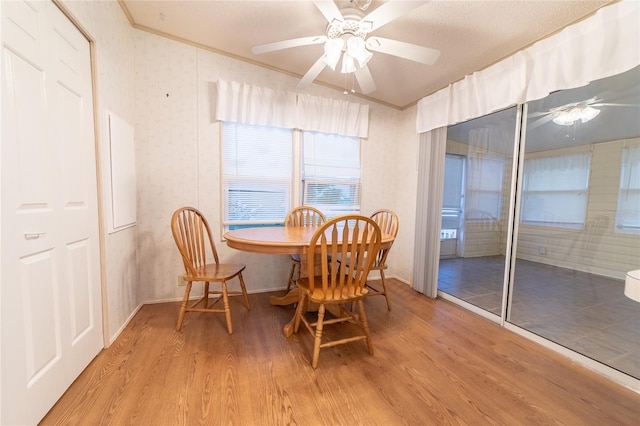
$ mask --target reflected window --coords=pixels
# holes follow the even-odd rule
[[[586,215],[589,177],[591,155],[590,151],[572,154],[547,156],[525,159],[521,222],[532,225],[583,229]]]
[[[473,220],[500,219],[501,197],[503,177],[503,173],[505,160],[496,158],[468,157],[467,190],[465,206],[465,215],[467,220]]]
[[[640,145],[625,147],[622,151],[620,188],[619,189],[617,210],[615,214],[616,219],[615,223],[617,232],[640,234]]]

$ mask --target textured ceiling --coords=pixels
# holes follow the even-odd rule
[[[378,89],[367,95],[357,95],[400,109],[410,106],[422,98],[473,72],[484,68],[549,35],[572,23],[579,21],[611,1],[536,0],[516,1],[430,1],[429,2],[372,32],[371,35],[403,41],[441,50],[441,56],[434,65],[429,66],[376,52],[368,65]],[[250,53],[253,45],[295,38],[325,34],[327,21],[312,1],[279,1],[275,0],[255,1],[189,1],[119,0],[134,27],[204,47],[238,59],[301,78],[323,53],[323,45],[311,45],[258,55]],[[350,90],[353,83],[337,70],[325,69],[314,82],[343,91],[346,85]],[[384,2],[374,1],[366,12],[370,12]],[[336,1],[340,8],[351,6],[349,1]]]

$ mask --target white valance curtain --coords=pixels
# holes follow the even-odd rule
[[[368,121],[369,105],[364,105],[328,98],[299,94],[297,97],[297,127],[304,130],[339,134],[347,136],[357,136],[362,138],[366,138],[368,134]]]
[[[296,128],[296,93],[260,87],[238,82],[218,80],[217,85],[217,98],[215,118],[221,121],[242,123],[259,126],[268,126],[284,128]]]
[[[215,116],[217,120],[255,125],[297,129],[364,138],[368,138],[368,128],[369,106],[345,101],[308,95],[303,95],[288,91],[265,88],[237,82],[218,80],[217,85],[218,92]]]
[[[537,43],[495,64],[420,100],[418,106],[416,130],[420,133],[479,117],[509,106],[543,98],[553,91],[583,86],[591,81],[615,75],[631,69],[640,64],[640,1],[626,0],[602,8],[591,17],[564,29],[560,32]]]

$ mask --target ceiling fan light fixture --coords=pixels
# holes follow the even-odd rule
[[[588,105],[578,105],[567,109],[561,109],[555,112],[553,120],[554,123],[565,126],[572,125],[578,120],[585,123],[596,117],[601,111]]]
[[[325,42],[324,49],[325,53],[323,57],[323,62],[333,70],[334,70],[339,60],[343,50],[344,45],[344,41],[340,38],[330,39]]]
[[[359,63],[357,64],[361,67],[365,66],[373,56],[371,52],[366,49],[366,44],[364,39],[359,37],[350,37],[347,41],[347,53]]]

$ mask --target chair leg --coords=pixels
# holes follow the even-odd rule
[[[363,330],[366,337],[366,341],[368,349],[370,355],[374,355],[370,332],[367,317],[364,308],[363,298],[357,301],[360,317],[359,319],[362,325]]]
[[[391,311],[390,299],[389,298],[385,282],[385,277],[384,270],[381,269],[380,271],[382,287],[383,289],[383,293],[387,303],[388,311]]]
[[[222,281],[221,284],[221,288],[223,299],[224,309],[226,320],[228,332],[228,334],[232,334],[232,325],[229,301],[227,290],[227,286],[226,281]]]
[[[318,361],[320,350],[321,341],[323,330],[323,321],[325,313],[325,304],[320,304],[318,311],[318,318],[316,328],[315,338],[314,345],[312,363],[312,368],[315,369],[317,368]]]
[[[294,322],[293,333],[297,333],[298,332],[301,320],[304,310],[304,300],[306,296],[306,294],[302,291],[300,291],[298,303],[296,309],[294,316]]]
[[[188,281],[186,285],[185,291],[179,314],[178,319],[176,326],[176,331],[180,331],[182,326],[187,307],[189,299],[189,297],[192,285],[192,281]]]
[[[209,282],[205,282],[204,285],[204,303],[203,308],[206,309],[208,308],[209,298]]]
[[[296,262],[292,261],[292,264],[288,281],[287,290],[288,293],[290,289],[295,286],[295,282],[293,279],[295,272],[296,266],[299,264]]]
[[[249,310],[251,309],[247,291],[246,288],[243,278],[242,273],[239,273],[238,276],[240,282],[241,290],[243,294],[243,296],[247,309]]]

